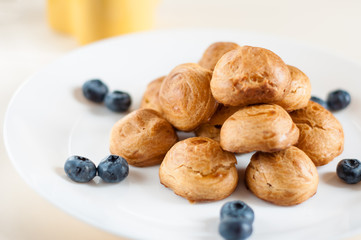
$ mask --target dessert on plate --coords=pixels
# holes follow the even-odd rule
[[[216,42],[212,44],[205,50],[205,51],[202,57],[198,63],[199,65],[212,71],[213,71],[215,66],[220,58],[226,53],[232,50],[240,48],[241,47],[237,44],[232,42]]]
[[[318,175],[316,167],[309,157],[301,150],[293,146],[284,150],[272,153],[257,152],[253,155],[249,164],[246,169],[245,180],[248,187],[256,196],[262,199],[278,205],[287,206],[299,204],[305,201],[311,197],[316,193],[318,185]]]
[[[187,63],[176,66],[164,79],[159,92],[159,101],[165,118],[177,129],[183,131],[192,131],[198,127],[201,124],[208,121],[215,111],[218,105],[213,97],[209,86],[212,75],[212,72],[194,63]]]
[[[284,108],[285,110],[289,112],[306,107],[311,97],[311,84],[309,79],[306,74],[305,74],[300,70],[297,68],[293,66],[288,65],[288,68],[290,72],[291,76],[291,81],[290,88],[288,92],[282,100],[275,103],[277,104]]]
[[[223,55],[217,63],[214,69],[211,84],[212,94],[217,101],[227,106],[243,106],[260,103],[274,103],[283,99],[289,90],[290,86],[291,78],[289,70],[287,66],[280,57],[271,51],[260,47],[242,46],[241,48],[230,51]]]
[[[132,112],[123,118],[116,122],[111,131],[110,142],[110,151],[112,154],[121,156],[127,160],[130,165],[142,167],[160,164],[168,150],[177,142],[177,135],[171,124],[157,112],[151,109],[139,109]]]
[[[290,115],[297,126],[300,130],[300,135],[299,140],[296,146],[305,152],[309,156],[316,166],[321,166],[326,164],[333,160],[336,157],[341,154],[344,148],[344,135],[342,126],[332,113],[319,104],[309,100],[307,107],[291,112]]]
[[[220,146],[218,142],[208,138],[202,137],[195,137],[186,139],[175,144],[168,152],[160,166],[159,172],[160,182],[165,186],[173,190],[174,193],[187,199],[191,202],[213,201],[223,199],[227,197],[233,192],[237,185],[238,181],[238,174],[235,165],[237,161],[234,154],[223,150]]]
[[[255,105],[242,108],[229,117],[224,123],[221,129],[220,136],[220,143],[222,148],[227,151],[239,153],[243,153],[255,151],[272,152],[285,149],[297,143],[299,135],[299,130],[292,120],[288,113],[281,107],[275,104],[263,104],[259,105]]]

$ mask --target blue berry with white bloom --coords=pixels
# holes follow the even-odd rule
[[[233,201],[225,203],[221,208],[220,217],[222,221],[225,218],[232,218],[239,219],[242,221],[248,222],[248,223],[252,224],[254,220],[254,211],[247,204],[242,201],[236,200],[238,201]]]
[[[125,92],[119,91],[117,91],[117,90],[107,94],[105,98],[105,103],[106,107],[112,111],[117,112],[126,112],[129,108],[131,104],[131,98],[129,94]]]
[[[227,240],[239,240],[248,238],[252,233],[253,229],[252,225],[254,221],[254,211],[247,204],[242,201],[236,200],[238,201],[233,201],[225,203],[222,207],[220,213],[220,220],[221,220],[218,231],[223,238]]]
[[[242,240],[247,238],[251,235],[253,230],[252,228],[252,224],[248,222],[240,221],[239,219],[233,218],[227,218],[222,220],[219,226],[219,232],[222,237],[227,240]]]
[[[110,155],[104,159],[99,163],[98,168],[98,175],[106,182],[111,183],[115,183],[119,182],[123,180],[128,176],[129,172],[129,166],[126,160],[123,158],[119,156],[115,155]]]
[[[332,111],[336,111],[341,110],[345,108],[349,105],[351,101],[351,97],[349,93],[346,91],[340,89],[329,93],[329,94],[327,98],[327,104],[330,110]]]
[[[97,169],[95,165],[92,161],[87,158],[79,156],[74,155],[74,156],[69,157],[65,163],[64,168],[65,171],[68,177],[72,180],[76,182],[83,183],[88,182],[93,179],[96,175]]]
[[[361,164],[359,160],[355,159],[343,159],[338,163],[336,171],[337,174],[340,179],[349,184],[353,184],[357,183],[361,181]]]
[[[105,97],[108,92],[108,88],[101,80],[97,79],[93,79],[85,82],[82,87],[82,90],[84,97],[91,101],[98,103],[102,103],[104,101]]]

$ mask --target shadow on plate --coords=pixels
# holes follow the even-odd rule
[[[145,175],[138,171],[136,171],[132,169],[134,167],[130,167],[129,172],[129,174],[127,178],[130,182],[137,183],[137,184],[146,181]]]
[[[337,176],[336,172],[325,172],[327,173],[323,173],[320,177],[320,181],[321,180],[327,184],[328,184],[334,187],[343,188],[347,188],[345,187],[359,191],[361,190],[361,183],[357,184],[348,184],[344,182]]]

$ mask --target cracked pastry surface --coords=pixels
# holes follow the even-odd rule
[[[306,74],[305,75],[302,71],[295,67],[288,65],[289,70],[291,75],[291,79],[290,88],[288,92],[282,100],[276,103],[277,104],[284,108],[285,110],[289,112],[306,107],[310,98],[311,98],[311,84],[309,79]]]
[[[272,152],[281,150],[297,143],[299,135],[299,130],[292,120],[289,114],[281,107],[275,104],[261,104],[242,108],[229,117],[224,123],[221,129],[220,136],[220,143],[223,149],[230,152],[243,153],[255,151]]]
[[[163,81],[159,94],[159,99],[163,112],[164,117],[177,129],[183,131],[191,131],[197,128],[200,124],[208,121],[215,111],[218,105],[213,97],[209,86],[212,72],[194,63],[180,64],[170,72]]]
[[[291,80],[290,73],[287,66],[280,57],[271,51],[263,48],[247,46],[244,46],[238,49],[230,51],[223,55],[214,68],[211,84],[212,94],[217,101],[225,105],[236,106],[243,106],[260,103],[273,103],[282,100],[289,89]]]
[[[278,205],[287,206],[299,204],[305,201],[311,197],[316,193],[319,179],[316,167],[308,156],[301,150],[293,146],[279,152],[269,153],[257,152],[253,155],[249,164],[246,169],[245,180],[248,187],[256,196],[264,200]]]
[[[159,172],[160,182],[165,186],[173,190],[174,193],[187,199],[191,202],[212,201],[223,199],[230,195],[236,187],[238,182],[238,174],[235,165],[237,161],[234,154],[222,150],[218,142],[208,138],[202,137],[195,137],[186,139],[175,144],[167,153],[160,167]]]
[[[223,124],[226,120],[229,117],[233,114],[238,110],[241,108],[237,106],[236,107],[232,106],[224,106],[223,104],[219,104],[219,105],[216,111],[208,122],[200,125],[196,130],[195,132],[196,136],[205,137],[206,137],[210,138],[219,142],[220,140],[220,131]]]
[[[291,112],[290,115],[300,131],[300,135],[299,140],[296,146],[305,152],[309,156],[316,166],[321,166],[326,164],[333,160],[334,158],[342,153],[344,148],[344,135],[342,126],[332,113],[327,110],[317,103],[309,101],[307,107]]]
[[[166,76],[162,76],[152,81],[148,84],[143,96],[141,102],[140,108],[147,108],[152,109],[160,113],[161,114],[163,112],[159,102],[159,93],[160,87],[165,77]]]
[[[241,47],[237,44],[232,42],[216,42],[212,44],[211,44],[205,51],[202,57],[199,62],[199,65],[212,71],[213,71],[216,64],[221,57],[226,53],[232,50],[240,48]]]
[[[159,113],[151,109],[138,109],[116,122],[111,131],[110,138],[110,150],[111,154],[119,155],[126,159],[130,165],[141,167],[155,165],[161,163],[166,153],[177,141],[177,136],[173,128],[169,122],[162,117],[161,117]]]

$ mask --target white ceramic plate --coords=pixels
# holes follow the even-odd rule
[[[342,183],[335,174],[335,167],[341,158],[360,158],[361,126],[360,91],[359,84],[361,67],[351,62],[311,47],[276,38],[240,32],[216,30],[178,30],[142,33],[111,39],[84,47],[65,56],[30,78],[17,92],[10,103],[6,116],[4,129],[5,143],[9,154],[16,168],[27,183],[48,200],[67,212],[90,224],[120,236],[139,239],[221,239],[217,231],[219,220],[219,210],[224,203],[231,200],[240,199],[248,203],[255,211],[254,232],[251,239],[327,239],[344,237],[360,232],[361,213],[361,184],[349,185]],[[97,177],[89,184],[77,184],[68,179],[63,170],[64,161],[71,155],[76,154],[88,157],[98,164],[100,160],[108,154],[108,139],[110,130],[113,124],[124,115],[110,112],[102,105],[90,103],[83,98],[79,90],[84,81],[93,78],[101,78],[112,89],[126,90],[133,98],[132,109],[136,109],[148,82],[167,73],[176,65],[187,62],[197,62],[208,45],[216,41],[234,41],[241,45],[261,46],[270,49],[282,57],[286,63],[298,67],[310,77],[314,95],[325,97],[327,92],[341,87],[351,92],[352,102],[347,109],[334,115],[342,122],[345,133],[345,149],[343,154],[326,166],[319,168],[320,184],[316,195],[300,205],[291,207],[279,207],[258,199],[246,189],[243,183],[244,169],[250,158],[249,154],[238,158],[240,177],[240,182],[235,192],[227,199],[213,203],[191,204],[160,184],[158,177],[158,167],[140,168],[130,167],[130,174],[126,180],[118,184],[105,184]]]

